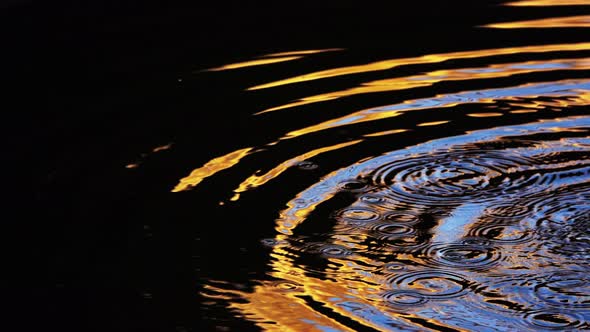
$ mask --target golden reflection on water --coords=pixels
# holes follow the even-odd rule
[[[231,167],[235,165],[253,149],[249,147],[232,152],[226,155],[215,158],[208,162],[203,166],[192,171],[188,176],[181,179],[172,192],[180,192],[191,188],[199,184],[202,180],[215,174],[220,171]]]
[[[345,49],[339,48],[330,48],[328,49],[323,49],[307,50],[291,51],[275,53],[268,54],[263,56],[264,57],[288,56],[299,55],[305,55],[321,53],[337,51],[341,51]]]
[[[365,137],[373,137],[382,136],[400,133],[410,131],[407,129],[392,129],[394,130],[390,130],[373,133],[362,135]]]
[[[283,139],[292,138],[328,129],[354,124],[396,117],[401,115],[405,112],[434,108],[450,108],[465,102],[464,98],[456,97],[462,94],[471,94],[473,91],[464,91],[459,93],[444,95],[438,95],[434,98],[407,100],[402,103],[380,107],[376,107],[362,110],[345,115],[341,117],[310,126],[287,133]],[[547,101],[534,101],[531,105],[542,108],[550,106],[586,105],[590,97],[590,92],[586,91],[579,91],[571,100]],[[495,104],[495,99],[489,96],[489,92],[495,91],[497,89],[483,89],[472,95],[468,102],[475,103],[484,103]],[[526,84],[515,87],[518,88],[531,86],[534,84]],[[524,106],[521,102],[514,105]],[[533,93],[527,97],[536,97]],[[507,97],[508,100],[517,98]],[[560,83],[566,83],[571,81],[563,81]],[[433,105],[432,101],[436,101],[436,105]]]
[[[505,77],[518,74],[552,71],[561,69],[576,70],[583,70],[590,69],[590,58],[584,58],[582,59],[560,59],[540,61],[529,61],[516,63],[494,64],[483,67],[453,69],[445,70],[438,70],[419,75],[379,80],[365,83],[358,87],[301,98],[300,100],[268,109],[257,113],[258,114],[299,106],[341,98],[361,94],[393,91],[428,86],[440,82],[477,79],[487,79]]]
[[[590,15],[583,15],[579,16],[575,16],[550,18],[522,21],[488,24],[483,27],[504,29],[525,28],[586,28],[590,27]]]
[[[221,71],[256,66],[271,64],[295,60],[303,58],[305,55],[344,50],[340,48],[331,48],[329,49],[301,50],[267,54],[262,56],[258,59],[235,63],[225,65],[218,67],[207,69],[203,71]]]
[[[296,245],[288,249],[288,243],[300,241],[294,230],[320,205],[337,194],[344,174],[360,175],[342,168],[321,177],[321,186],[316,183],[294,197],[280,213],[276,221],[275,245],[271,249],[267,276],[280,281],[257,280],[252,290],[233,290],[211,284],[204,286],[207,299],[221,301],[266,331],[354,331],[341,322],[343,317],[375,330],[394,329],[398,326],[439,330],[467,331],[439,317],[453,314],[446,302],[430,311],[408,306],[402,310],[389,306],[383,295],[384,287],[397,272],[383,274],[387,260],[384,255],[394,255],[399,262],[414,262],[406,265],[410,271],[426,261],[428,254],[416,255],[406,252],[379,252],[380,248],[374,248],[369,233],[336,225],[325,242],[350,251],[350,256],[331,256],[316,252],[325,262],[320,265],[300,263]],[[283,140],[337,127],[396,117],[408,111],[449,108],[463,104],[486,104],[462,115],[475,118],[498,117],[510,114],[534,113],[543,110],[562,111],[571,106],[589,105],[590,91],[564,87],[559,91],[560,85],[580,83],[579,79],[532,83],[492,89],[470,90],[405,101],[396,104],[364,109],[290,132],[267,147]],[[521,74],[563,70],[590,70],[590,58],[560,59],[498,64],[469,68],[437,70],[411,76],[376,80],[348,89],[305,97],[293,102],[264,110],[257,114],[361,94],[392,91],[429,86],[439,82],[498,78]],[[530,52],[590,50],[590,43],[516,47],[425,55],[412,58],[379,61],[369,64],[324,70],[253,87],[249,91],[331,77],[390,69],[402,65],[425,64],[452,60]],[[259,170],[240,183],[231,200],[237,201],[242,193],[261,186],[278,177],[286,171],[322,153],[339,150],[366,141],[359,139],[312,150],[282,162],[264,173]],[[255,148],[244,148],[213,159],[181,180],[172,191],[177,192],[192,188],[208,177],[237,164]],[[450,216],[431,229],[431,243],[455,243],[470,235],[471,219],[459,220]],[[495,28],[564,27],[590,27],[590,15],[493,24],[487,26]],[[326,49],[273,53],[251,61],[226,65],[209,71],[225,70],[295,60],[307,55],[341,49]],[[533,252],[525,252],[521,255],[504,258],[505,270],[527,269],[534,273],[543,261]],[[404,291],[436,296],[445,285],[444,277],[435,275],[431,279],[408,282]],[[581,3],[577,1],[533,0],[508,3],[513,6],[549,6]],[[524,236],[521,228],[508,229],[495,240],[509,241]],[[403,133],[412,129],[392,129],[366,134],[361,137],[375,137]],[[486,217],[486,207],[475,201],[465,209]],[[415,123],[416,128],[447,124],[450,120]],[[358,314],[341,305],[346,301],[361,306]],[[554,132],[578,130],[583,133],[586,129],[564,128],[557,126],[548,129]],[[536,143],[535,149],[551,151],[551,144]],[[482,171],[481,177],[496,178],[492,170]],[[373,206],[378,215],[385,215],[386,207]],[[560,167],[576,166],[578,161],[561,162]],[[379,319],[362,316],[372,310],[376,311]],[[534,89],[543,84],[552,85],[556,90]],[[576,143],[564,140],[560,144],[576,147]],[[418,159],[418,154],[408,154],[409,159]],[[571,173],[564,173],[563,179],[572,178]],[[559,98],[551,99],[553,90]],[[361,159],[351,169],[366,161]],[[505,310],[515,310],[505,304]],[[302,236],[301,244],[308,241]],[[503,106],[497,107],[500,98]],[[416,168],[425,168],[421,163]],[[467,213],[456,213],[464,217]]]
[[[367,268],[350,261],[336,258],[329,258],[327,277],[323,279],[308,276],[308,272],[303,268],[296,266],[289,253],[279,246],[273,249],[271,255],[271,276],[282,281],[278,282],[265,282],[255,287],[253,292],[231,291],[247,301],[230,301],[230,307],[238,310],[265,331],[316,331],[321,332],[333,330],[340,331],[355,331],[332,318],[335,315],[320,315],[305,299],[306,297],[322,304],[323,309],[328,309],[338,316],[345,317],[377,330],[382,330],[383,326],[368,319],[360,321],[358,317],[353,316],[338,303],[344,301],[348,295],[353,298],[357,305],[363,305],[387,312],[388,308],[378,301],[381,291],[379,285],[383,280],[374,276],[356,280],[348,278],[344,279],[340,276],[358,274],[358,272]],[[397,313],[395,318],[401,322],[409,325],[418,320],[423,320],[432,326],[450,329],[454,331],[468,331],[450,326],[441,321],[427,318],[411,313]],[[357,262],[361,262],[365,257],[355,257]],[[422,285],[417,284],[415,289],[419,290]],[[219,292],[228,292],[220,288]],[[376,263],[371,260],[366,263]]]
[[[331,151],[356,144],[361,142],[363,140],[353,140],[355,141],[346,142],[313,150],[283,162],[263,175],[257,175],[255,174],[249,177],[240,184],[238,188],[234,190],[235,194],[231,199],[233,201],[239,200],[239,194],[262,185],[275,178],[285,171],[289,168],[295,166],[301,162],[325,152]]]
[[[356,74],[392,69],[404,65],[424,64],[440,62],[453,59],[464,59],[473,58],[529,52],[536,52],[540,53],[544,52],[565,51],[586,50],[590,49],[590,43],[573,43],[571,44],[559,44],[526,46],[479,50],[454,52],[438,54],[430,54],[417,57],[383,60],[367,64],[343,67],[314,72],[248,88],[247,90],[256,90],[309,81],[345,75]]]
[[[284,57],[272,58],[268,58],[253,60],[242,62],[237,63],[229,64],[219,67],[207,69],[206,71],[221,71],[225,70],[242,68],[247,67],[263,65],[276,63],[294,60],[302,58],[302,56],[286,56]]]
[[[590,5],[590,2],[587,0],[524,0],[520,1],[516,1],[503,4],[506,6],[557,6],[580,5]]]
[[[447,120],[444,120],[440,121],[426,122],[417,124],[416,126],[420,127],[429,126],[434,126],[448,123],[451,121]]]
[[[143,159],[152,154],[171,149],[173,145],[173,143],[169,143],[167,144],[158,146],[152,149],[150,152],[141,154],[141,159]],[[127,164],[125,167],[128,169],[135,169],[141,166],[142,160],[138,160],[138,161],[131,163]]]
[[[510,113],[517,114],[534,113],[538,111],[534,109],[525,109],[523,110],[514,110],[510,111]]]
[[[412,106],[417,100],[408,100],[396,106],[396,110],[390,110],[374,108],[359,111],[315,125],[289,132],[282,139],[288,139],[336,127],[401,116],[404,112],[432,108],[432,105],[420,106]],[[325,152],[336,150],[359,143],[363,140],[355,140],[313,150],[283,162],[274,168],[262,175],[253,174],[241,183],[238,188],[234,190],[235,194],[231,199],[233,201],[238,200],[241,193],[260,186],[277,177],[289,168],[294,166],[301,162]],[[235,165],[243,158],[251,152],[253,147],[238,150],[211,160],[201,167],[194,170],[187,176],[181,179],[172,192],[178,192],[187,190],[196,186],[204,179]],[[523,101],[518,99],[507,104],[514,107],[521,107],[525,109],[509,111],[514,114],[529,113],[536,112],[540,109],[549,108],[557,111],[565,107],[579,105],[587,105],[590,101],[590,91],[580,90],[571,99],[563,100]],[[365,137],[373,137],[400,133],[408,131],[408,129],[394,129],[362,135]],[[448,108],[460,104],[454,100],[444,102],[446,95],[438,95],[438,101],[437,108]],[[478,113],[468,113],[467,116],[474,117],[495,117],[504,115],[497,112],[480,112]],[[449,123],[451,120],[441,120],[415,124],[419,127],[434,126]],[[468,101],[470,102],[488,103],[492,104],[496,101],[482,93],[480,98]],[[172,145],[167,145],[154,149],[155,152],[167,149]],[[127,168],[137,168],[139,164],[128,164]],[[277,141],[267,145],[275,145]],[[479,90],[483,93],[487,90]]]
[[[168,150],[172,147],[172,143],[170,143],[165,145],[164,145],[156,147],[157,148],[152,149],[152,152],[155,153],[162,151]]]
[[[482,113],[468,113],[467,116],[474,117],[498,117],[503,115],[502,113],[492,112],[486,112]]]

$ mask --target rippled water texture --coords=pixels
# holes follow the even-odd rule
[[[590,56],[590,42],[582,40],[576,43],[558,43],[436,53],[303,71],[271,81],[243,86],[245,92],[262,98],[279,93],[287,98],[277,103],[261,105],[253,114],[254,121],[279,123],[282,133],[257,146],[242,146],[196,167],[170,189],[176,192],[198,190],[203,181],[222,181],[230,174],[234,189],[219,201],[227,208],[255,201],[264,191],[289,196],[275,212],[276,219],[268,226],[269,237],[255,239],[265,250],[267,272],[240,288],[224,280],[202,279],[205,306],[223,302],[226,309],[268,331],[324,331],[388,330],[397,331],[537,331],[590,329]],[[343,56],[349,50],[332,48],[281,52],[201,71],[198,75],[238,74],[244,68],[270,71],[276,64]],[[534,28],[556,27],[582,29],[589,26],[588,15],[573,16],[488,24],[481,29]],[[518,8],[559,5],[588,6],[588,1],[542,1],[518,1],[504,5]],[[302,127],[293,128],[287,119],[298,114],[305,119]]]

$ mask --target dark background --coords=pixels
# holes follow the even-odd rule
[[[244,246],[244,235],[263,231],[247,224],[235,225],[235,232],[222,238],[214,237],[224,221],[256,214],[272,218],[273,211],[227,211],[216,205],[227,188],[209,185],[205,190],[179,194],[168,193],[174,184],[196,166],[233,149],[236,138],[247,137],[250,142],[266,142],[268,133],[249,128],[252,105],[233,103],[232,88],[275,80],[272,73],[228,80],[226,75],[206,80],[195,78],[195,71],[251,58],[261,54],[292,50],[339,47],[351,49],[346,62],[363,63],[378,59],[471,49],[568,42],[580,37],[557,29],[540,33],[521,30],[492,30],[472,27],[488,23],[584,13],[579,7],[555,8],[509,8],[496,6],[500,1],[265,1],[261,2],[225,1],[53,1],[40,2],[13,0],[0,4],[0,16],[7,78],[11,82],[7,95],[18,98],[18,106],[7,111],[5,124],[15,144],[10,144],[11,163],[26,165],[26,177],[9,179],[27,193],[16,207],[34,222],[19,218],[28,230],[17,251],[27,252],[27,259],[18,262],[20,287],[8,283],[4,290],[13,300],[12,307],[25,314],[18,320],[23,331],[35,325],[58,331],[207,331],[216,323],[203,322],[197,295],[199,270],[226,263],[218,272],[232,274],[239,269],[226,261],[223,252]],[[239,332],[253,328],[219,311],[219,318]],[[141,156],[155,147],[174,141],[175,148],[158,154]],[[123,166],[140,160],[144,166],[132,173]],[[334,67],[339,64],[326,62],[320,68]]]

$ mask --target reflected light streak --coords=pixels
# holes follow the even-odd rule
[[[263,56],[264,57],[273,57],[284,56],[305,55],[321,53],[337,51],[341,51],[345,49],[341,48],[330,48],[328,49],[321,49],[309,50],[291,51],[275,53],[268,54]]]
[[[490,112],[487,112],[483,113],[468,113],[467,116],[472,117],[496,117],[503,116],[503,113]]]
[[[559,6],[580,5],[590,5],[590,2],[587,0],[523,0],[521,1],[516,1],[503,4],[505,6]]]
[[[534,113],[538,111],[534,109],[525,109],[523,110],[514,110],[510,111],[510,113],[517,114]]]
[[[373,137],[382,136],[400,133],[410,131],[407,129],[392,129],[394,130],[390,130],[373,133],[362,135],[365,137]]]
[[[196,186],[204,179],[220,171],[231,167],[236,164],[252,150],[252,148],[247,148],[235,151],[223,156],[215,158],[208,162],[202,167],[194,170],[186,177],[181,179],[172,192],[178,192],[186,190]]]
[[[220,71],[234,69],[271,64],[295,60],[302,58],[306,55],[321,53],[326,52],[345,50],[340,48],[331,48],[329,49],[323,49],[307,50],[293,51],[274,53],[269,54],[259,57],[259,59],[229,64],[218,67],[202,70],[205,71]]]
[[[283,139],[292,138],[311,133],[346,125],[355,124],[399,116],[404,112],[436,108],[448,108],[467,103],[493,103],[499,99],[510,99],[518,97],[557,96],[572,96],[576,99],[568,101],[568,105],[583,105],[587,103],[590,93],[590,81],[565,80],[561,81],[519,85],[514,87],[469,91],[450,94],[438,95],[432,98],[409,100],[402,103],[362,110],[332,120],[287,133]]]
[[[165,145],[159,146],[153,149],[152,152],[155,153],[162,151],[168,150],[172,147],[172,143],[170,143]]]
[[[590,68],[590,58],[584,58],[580,59],[560,59],[540,61],[530,61],[517,63],[497,64],[491,65],[484,67],[438,70],[420,75],[387,79],[379,80],[366,83],[360,86],[344,90],[326,93],[302,98],[297,101],[264,110],[254,114],[256,115],[288,108],[300,106],[346,97],[362,94],[394,91],[429,86],[439,82],[478,79],[487,79],[505,77],[518,74],[559,70],[586,70]]]
[[[427,126],[434,126],[448,123],[451,121],[447,120],[441,120],[443,121],[426,122],[417,124],[416,126],[420,127]]]
[[[240,193],[244,192],[250,189],[255,188],[264,184],[278,176],[289,168],[294,166],[303,161],[316,156],[322,153],[335,150],[356,144],[361,142],[363,140],[353,140],[355,141],[346,142],[310,151],[298,156],[283,162],[279,165],[266,173],[262,175],[252,175],[241,183],[238,188],[233,191],[236,193],[230,200],[234,201],[238,200]]]
[[[504,29],[523,28],[586,28],[590,27],[590,15],[584,15],[580,16],[576,16],[552,18],[533,20],[509,22],[500,23],[496,23],[485,25],[483,27]]]
[[[276,63],[289,61],[299,59],[303,56],[286,56],[288,57],[271,58],[267,58],[248,61],[230,64],[219,67],[207,69],[203,71],[220,71],[234,69],[263,65]]]
[[[531,52],[540,53],[544,52],[565,51],[585,50],[590,49],[590,43],[539,45],[480,50],[466,51],[425,55],[417,57],[384,60],[367,64],[350,66],[319,71],[277,81],[248,88],[247,90],[256,90],[309,81],[339,76],[385,70],[391,69],[399,66],[406,65],[435,63],[453,59],[463,59],[512,54],[517,53]]]

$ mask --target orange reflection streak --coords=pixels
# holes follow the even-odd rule
[[[152,152],[156,153],[161,151],[168,150],[172,147],[172,143],[170,143],[165,145],[159,146],[153,149]]]
[[[524,109],[525,110],[516,110],[510,111],[510,113],[517,114],[534,113],[538,111],[533,109],[528,110]]]
[[[426,122],[415,125],[419,127],[428,126],[434,126],[444,124],[450,122],[449,120],[444,120],[442,121]]]
[[[456,102],[443,102],[439,103],[435,106],[431,105],[421,106],[408,106],[416,103],[417,100],[407,100],[402,103],[395,105],[397,109],[391,110],[387,110],[376,108],[365,109],[331,120],[287,133],[282,139],[293,138],[311,133],[333,128],[348,125],[389,118],[398,116],[406,112],[427,109],[435,107],[440,109],[453,107],[459,104]],[[536,108],[540,105],[557,104],[561,106],[576,105],[586,105],[589,99],[590,92],[586,91],[580,91],[575,97],[567,101],[543,102],[539,101],[535,102]],[[494,99],[481,97],[481,98],[471,100],[472,103],[494,103]],[[434,99],[443,99],[448,95],[437,95]],[[529,84],[518,86],[521,87],[528,86]],[[489,90],[479,90],[482,92]],[[522,106],[520,103],[518,106]]]
[[[168,143],[168,144],[155,147],[150,152],[146,153],[142,153],[141,156],[142,159],[145,158],[151,154],[156,153],[163,151],[168,150],[172,147],[173,143]],[[135,161],[137,162],[127,164],[125,167],[128,169],[135,169],[139,167],[141,165],[142,161]]]
[[[584,15],[578,16],[563,17],[542,19],[534,20],[522,21],[499,23],[484,25],[484,27],[493,28],[507,29],[518,28],[550,28],[559,27],[563,28],[580,27],[590,27],[590,15]]]
[[[391,69],[399,66],[406,65],[420,64],[441,62],[446,60],[471,58],[529,52],[542,52],[565,51],[583,50],[590,49],[590,43],[576,43],[574,44],[559,44],[528,46],[480,50],[466,51],[425,55],[417,57],[384,60],[367,64],[336,68],[314,72],[290,78],[248,88],[247,90],[255,90],[320,79],[346,75],[363,73]]]
[[[248,190],[262,185],[275,178],[285,171],[289,168],[296,165],[300,162],[318,155],[322,153],[338,149],[356,144],[363,140],[355,140],[348,142],[342,143],[331,146],[325,147],[310,151],[281,163],[281,164],[262,175],[252,175],[241,183],[238,188],[233,191],[237,194],[230,199],[233,201],[239,199],[239,194]]]
[[[521,1],[510,2],[503,5],[507,6],[557,6],[580,5],[590,5],[590,2],[587,0],[525,0]]]
[[[365,137],[373,137],[389,135],[399,133],[406,132],[409,130],[407,129],[395,129],[391,130],[373,133],[362,135]]]
[[[474,117],[496,117],[503,116],[503,113],[489,112],[485,112],[487,113],[468,113],[467,116]]]
[[[302,56],[289,56],[287,57],[271,58],[267,58],[248,61],[230,64],[219,67],[207,69],[203,71],[220,71],[247,67],[263,65],[276,63],[294,60],[302,58]]]
[[[442,70],[433,71],[422,75],[395,78],[379,80],[365,83],[361,86],[339,91],[331,92],[302,98],[295,102],[267,109],[254,114],[259,114],[299,106],[341,98],[361,94],[394,91],[427,86],[444,81],[453,81],[471,79],[484,79],[504,77],[523,73],[552,71],[561,69],[576,70],[582,70],[590,68],[590,58],[582,59],[560,59],[541,61],[531,61],[516,63],[496,64],[483,67]]]
[[[304,55],[315,54],[320,53],[336,51],[341,51],[345,49],[339,48],[330,48],[328,49],[323,49],[307,50],[293,51],[274,53],[269,54],[262,56],[265,57],[272,57],[283,56]]]
[[[220,171],[229,168],[236,164],[252,150],[252,148],[247,148],[235,151],[223,156],[215,158],[208,162],[202,167],[194,170],[186,177],[181,179],[177,186],[171,192],[180,192],[191,188],[197,185],[205,178],[211,176]]]

